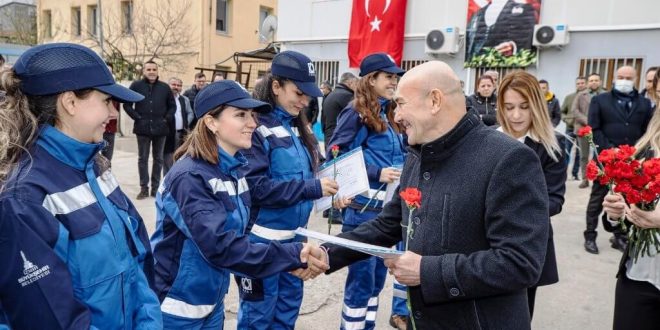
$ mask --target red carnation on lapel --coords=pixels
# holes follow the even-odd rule
[[[413,209],[418,208],[421,206],[421,202],[422,196],[421,192],[416,188],[412,187],[408,187],[399,193],[400,196],[404,201],[407,205],[409,209]]]

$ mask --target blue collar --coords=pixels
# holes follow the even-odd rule
[[[380,97],[378,97],[378,100],[380,104],[381,108],[381,112],[386,113],[388,108],[387,109],[388,104],[389,106],[390,100]]]
[[[222,172],[226,174],[230,174],[238,168],[247,164],[246,158],[239,152],[236,153],[235,156],[231,156],[218,145],[219,161],[219,166]]]
[[[288,123],[290,125],[292,121],[295,117],[279,106],[275,106],[273,112],[276,118],[281,121],[284,122]]]
[[[60,161],[78,170],[85,170],[86,164],[93,160],[94,156],[105,146],[105,142],[102,142],[94,144],[81,142],[71,138],[54,127],[49,125],[43,125],[40,130],[39,136],[36,143],[43,148],[51,155]]]

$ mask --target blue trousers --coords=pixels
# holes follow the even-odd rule
[[[263,293],[247,297],[241,296],[238,317],[238,322],[237,329],[294,329],[303,297],[303,282],[298,278],[288,273],[284,272],[259,280],[252,280],[253,282],[258,281],[262,281],[263,285]]]
[[[344,303],[342,311],[342,316],[341,329],[345,330],[356,329],[374,329],[378,304],[378,297],[384,286],[387,270],[381,258],[375,257],[371,257],[356,263],[348,267],[348,275],[346,281],[344,295]],[[342,228],[342,232],[350,231],[358,225],[344,224]]]
[[[572,131],[568,131],[565,133],[576,141],[575,146],[575,155],[573,159],[573,166],[571,172],[573,177],[578,177],[578,174],[580,166],[580,152],[577,147],[576,134]],[[564,145],[566,156],[567,154],[566,161],[567,164],[570,168],[571,152],[573,148],[573,143],[568,139],[564,139],[565,145]]]
[[[189,329],[193,330],[218,329],[223,329],[224,323],[225,313],[224,309],[223,296],[209,315],[201,319],[194,319],[181,317],[163,313],[163,320],[164,330],[174,330]]]
[[[409,311],[406,304],[407,302],[407,286],[403,285],[399,283],[394,279],[393,287],[392,310],[392,315],[409,316]],[[397,250],[404,251],[404,243],[400,241],[397,245]]]

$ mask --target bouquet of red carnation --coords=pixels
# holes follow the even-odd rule
[[[592,181],[598,180],[599,184],[606,185],[613,192],[620,193],[628,204],[634,204],[639,208],[646,211],[654,210],[660,195],[660,158],[655,158],[640,160],[633,158],[636,152],[635,148],[624,144],[618,148],[605,149],[593,160],[588,163],[586,177]],[[655,253],[660,252],[660,242],[657,235],[660,231],[654,228],[646,229],[632,226],[628,233],[630,248],[630,255],[635,262],[640,255],[651,255],[651,246],[655,247]],[[621,219],[621,224],[625,230],[625,225]]]

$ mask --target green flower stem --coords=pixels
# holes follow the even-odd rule
[[[409,207],[408,222],[406,226],[406,237],[405,250],[408,251],[409,249],[409,241],[410,237],[414,232],[412,220],[412,215],[416,207]],[[410,300],[410,290],[407,286],[407,299],[406,304],[409,311],[409,316],[414,330],[416,330],[416,327],[413,315],[412,306]]]
[[[363,213],[371,202],[378,194],[386,184],[387,183],[383,183],[377,190],[375,194],[373,196],[372,195],[368,201],[360,211],[360,213]]]

